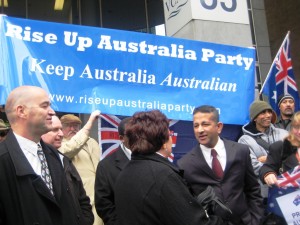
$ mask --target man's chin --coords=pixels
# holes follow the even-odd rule
[[[288,111],[284,113],[285,116],[290,117],[295,113],[292,111]]]
[[[56,149],[59,149],[61,147],[61,143],[57,143],[53,145]]]

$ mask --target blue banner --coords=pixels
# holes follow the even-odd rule
[[[255,65],[255,53],[254,49],[160,36],[155,35],[92,27],[37,21],[9,17],[1,15],[0,20],[0,104],[4,104],[9,93],[13,88],[23,85],[33,85],[42,87],[49,92],[54,110],[64,112],[90,113],[98,108],[102,113],[118,115],[131,115],[135,112],[148,109],[159,109],[171,119],[192,121],[192,112],[195,107],[205,104],[212,105],[219,109],[221,121],[227,124],[244,124],[248,122],[249,106],[254,99]]]

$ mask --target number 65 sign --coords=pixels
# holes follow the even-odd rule
[[[247,0],[191,0],[192,7],[192,11],[193,19],[198,19],[214,21],[227,22],[245,24],[249,24],[248,9],[247,4]]]

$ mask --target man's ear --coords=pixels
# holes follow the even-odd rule
[[[217,126],[218,128],[218,133],[219,135],[222,131],[223,127],[223,123],[222,122],[218,122]]]
[[[18,105],[16,108],[16,113],[18,117],[22,118],[26,118],[27,116],[27,111],[25,106],[23,105]]]

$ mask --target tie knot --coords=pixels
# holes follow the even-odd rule
[[[42,151],[42,148],[40,144],[37,144],[37,151]]]
[[[215,149],[211,149],[211,154],[214,158],[215,157],[218,155]]]

